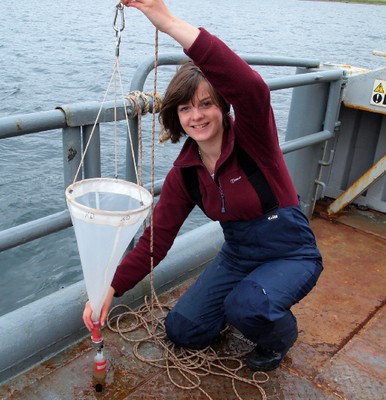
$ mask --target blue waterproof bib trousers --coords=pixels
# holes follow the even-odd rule
[[[298,206],[275,210],[255,220],[221,223],[224,234],[225,242],[217,256],[181,298],[167,316],[165,321],[167,336],[178,346],[195,349],[201,349],[211,344],[227,323],[235,327],[248,339],[260,346],[274,350],[280,351],[291,346],[297,337],[297,323],[289,308],[308,294],[315,284],[323,268],[321,256],[316,246],[315,240],[307,219]]]

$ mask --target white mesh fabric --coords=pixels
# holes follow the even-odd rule
[[[117,179],[101,178],[96,178],[75,182],[66,189],[66,198],[76,237],[88,296],[93,310],[93,320],[99,320],[100,312],[115,272],[118,263],[127,247],[148,214],[152,201],[152,197],[148,191],[142,187],[133,183]]]

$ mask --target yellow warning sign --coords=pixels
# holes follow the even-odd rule
[[[375,87],[374,92],[377,93],[385,93],[383,86],[383,84],[381,83],[379,83],[378,86]]]
[[[377,79],[374,81],[373,90],[371,95],[370,104],[371,104],[377,107],[381,107],[386,108],[386,80],[383,80]]]

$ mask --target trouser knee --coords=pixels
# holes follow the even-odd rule
[[[240,283],[238,287],[228,295],[225,301],[225,310],[227,322],[236,328],[247,338],[255,343],[271,348],[279,350],[286,347],[291,344],[296,340],[298,331],[296,320],[292,313],[286,309],[281,309],[271,302],[264,290],[258,283],[246,280]]]
[[[165,327],[167,336],[172,342],[181,347],[200,350],[210,345],[218,334],[217,331],[203,324],[192,321],[177,312],[172,310],[170,311],[165,320]]]
[[[264,325],[270,322],[270,306],[268,297],[265,293],[264,289],[256,282],[246,280],[240,283],[227,297],[224,304],[226,319],[227,322],[235,327],[242,332],[257,328],[259,325],[263,328]]]

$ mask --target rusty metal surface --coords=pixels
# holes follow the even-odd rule
[[[342,219],[331,221],[316,217],[311,222],[324,258],[325,269],[314,291],[293,309],[299,324],[299,338],[279,369],[269,373],[270,380],[262,385],[269,400],[290,400],[303,399],[327,400],[340,399],[355,400],[384,399],[386,391],[386,315],[385,296],[386,270],[385,266],[386,252],[386,238],[371,232],[371,224],[359,224],[357,215],[353,214],[354,226],[349,226],[350,216],[347,212]],[[50,360],[43,363],[27,373],[0,387],[0,399],[8,400],[103,399],[123,400],[127,399],[166,400],[203,399],[207,397],[197,390],[185,390],[175,387],[169,380],[164,370],[141,362],[132,355],[132,344],[125,341],[118,335],[105,329],[105,352],[109,362],[104,391],[100,394],[95,392],[92,379],[92,371],[94,352],[90,340],[86,339]],[[236,399],[230,380],[214,376],[203,377],[202,386],[214,400]],[[241,396],[246,399],[261,399],[258,389],[245,385],[236,384]],[[229,332],[221,344],[230,348],[249,345]],[[191,282],[187,283],[164,297],[173,303]],[[248,375],[249,371],[245,369],[242,373]],[[380,213],[381,225],[384,216]],[[366,225],[365,232],[360,228]]]
[[[361,210],[354,207],[350,207],[349,211],[342,213],[339,217],[340,222],[357,229],[368,234],[377,236],[386,240],[386,218],[385,214],[377,212],[366,210]]]
[[[380,179],[386,174],[386,155],[385,155],[379,160],[346,190],[333,202],[330,205],[327,210],[328,214],[332,215],[337,213],[346,207],[350,203]]]

